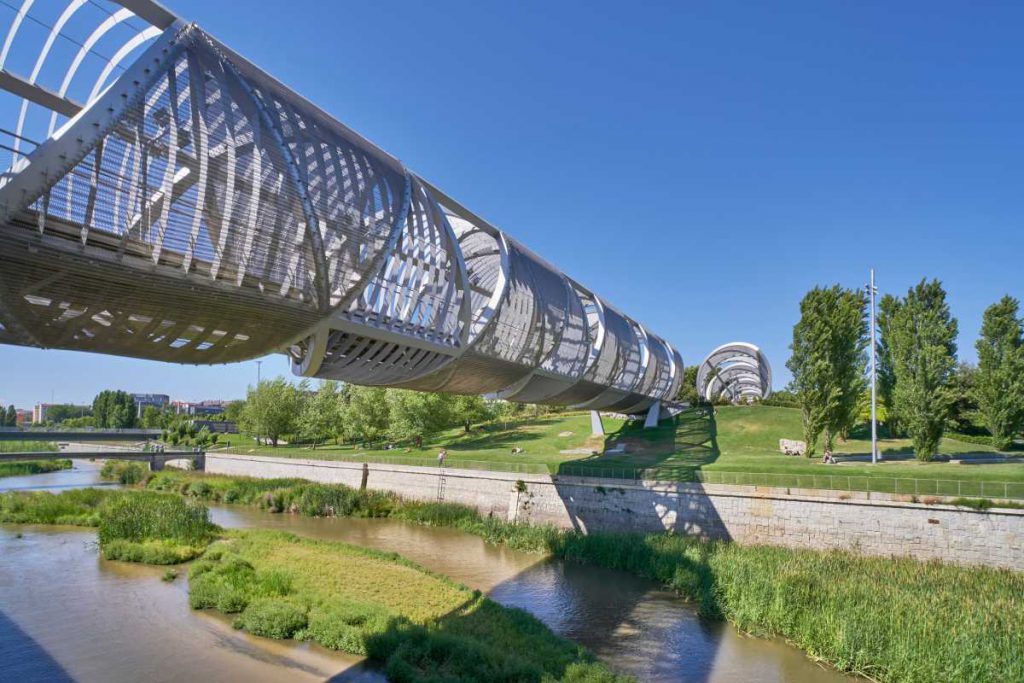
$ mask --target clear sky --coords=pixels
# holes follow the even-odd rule
[[[1006,292],[1024,299],[1024,3],[884,2],[694,3],[528,2],[364,2],[309,0],[229,2],[166,0],[165,4],[211,33],[601,294],[676,345],[689,365],[720,343],[740,339],[760,344],[775,366],[777,387],[790,379],[784,365],[801,295],[815,284],[863,285],[873,264],[882,292],[901,293],[923,276],[941,278],[961,327],[961,358],[971,361],[983,309]],[[240,397],[256,376],[256,363],[199,368],[84,354],[0,347],[0,401],[26,407],[39,400],[88,401],[102,387],[165,393],[184,399]],[[290,374],[282,355],[264,362],[263,375]]]

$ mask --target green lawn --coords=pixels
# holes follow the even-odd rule
[[[425,440],[422,449],[403,445],[390,450],[328,444],[315,448],[285,445],[274,447],[257,445],[253,439],[237,435],[227,437],[232,452],[289,457],[334,460],[362,460],[404,462],[411,464],[437,465],[437,452],[443,447],[448,451],[448,466],[475,467],[530,472],[554,471],[559,464],[584,457],[582,453],[564,454],[560,451],[585,449],[600,452],[604,449],[604,440],[592,438],[589,413],[574,412],[548,415],[508,422],[497,422],[474,427],[472,434],[460,427],[448,430],[433,438]],[[605,418],[605,429],[618,430],[623,429],[624,421]],[[514,448],[524,449],[522,453],[512,454]]]
[[[718,407],[713,415],[697,410],[686,411],[674,421],[665,421],[655,430],[643,430],[642,425],[605,418],[606,439],[591,438],[589,413],[577,412],[542,416],[511,424],[497,423],[476,427],[469,435],[461,429],[452,429],[425,443],[422,449],[367,450],[348,446],[326,446],[313,450],[305,446],[258,447],[250,438],[241,443],[233,436],[232,452],[311,458],[435,465],[438,448],[447,448],[449,466],[530,472],[634,478],[638,476],[672,480],[879,491],[926,495],[952,495],[1024,498],[1024,455],[1017,462],[1001,464],[952,464],[948,462],[920,463],[914,459],[907,439],[881,439],[880,450],[887,460],[878,464],[848,462],[836,465],[822,465],[818,458],[783,456],[778,449],[779,438],[801,439],[800,411],[786,407]],[[870,436],[862,426],[847,441],[837,444],[836,455],[870,454]],[[996,454],[991,447],[944,438],[940,450],[943,455]],[[608,453],[618,445],[625,445],[625,454]],[[594,453],[564,453],[583,448]],[[515,447],[524,449],[523,454],[511,455]]]

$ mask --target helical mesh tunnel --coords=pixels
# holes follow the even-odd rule
[[[289,353],[295,373],[365,384],[468,393],[493,393],[515,401],[579,405],[636,412],[678,393],[683,364],[677,352],[661,339],[404,167],[396,160],[203,32],[150,0],[26,1],[10,15],[0,66],[2,148],[9,162],[0,182],[0,342],[197,364],[236,361],[278,351]]]

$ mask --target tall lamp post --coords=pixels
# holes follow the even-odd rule
[[[877,440],[877,388],[876,335],[875,308],[875,298],[878,290],[875,284],[874,271],[873,267],[870,271],[870,281],[866,288],[868,292],[870,304],[870,372],[871,398],[871,460],[874,465],[879,459]]]

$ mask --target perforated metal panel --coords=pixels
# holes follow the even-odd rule
[[[10,24],[0,59],[0,117],[11,122],[0,126],[8,169],[0,178],[0,342],[93,351],[189,363],[229,362],[277,351],[288,353],[298,374],[368,384],[468,393],[494,393],[513,400],[609,407],[646,404],[675,395],[682,372],[678,354],[659,338],[406,168],[396,160],[203,32],[150,0],[28,1],[7,16]],[[89,59],[108,40],[108,57],[89,68]],[[24,26],[43,26],[32,43]]]

